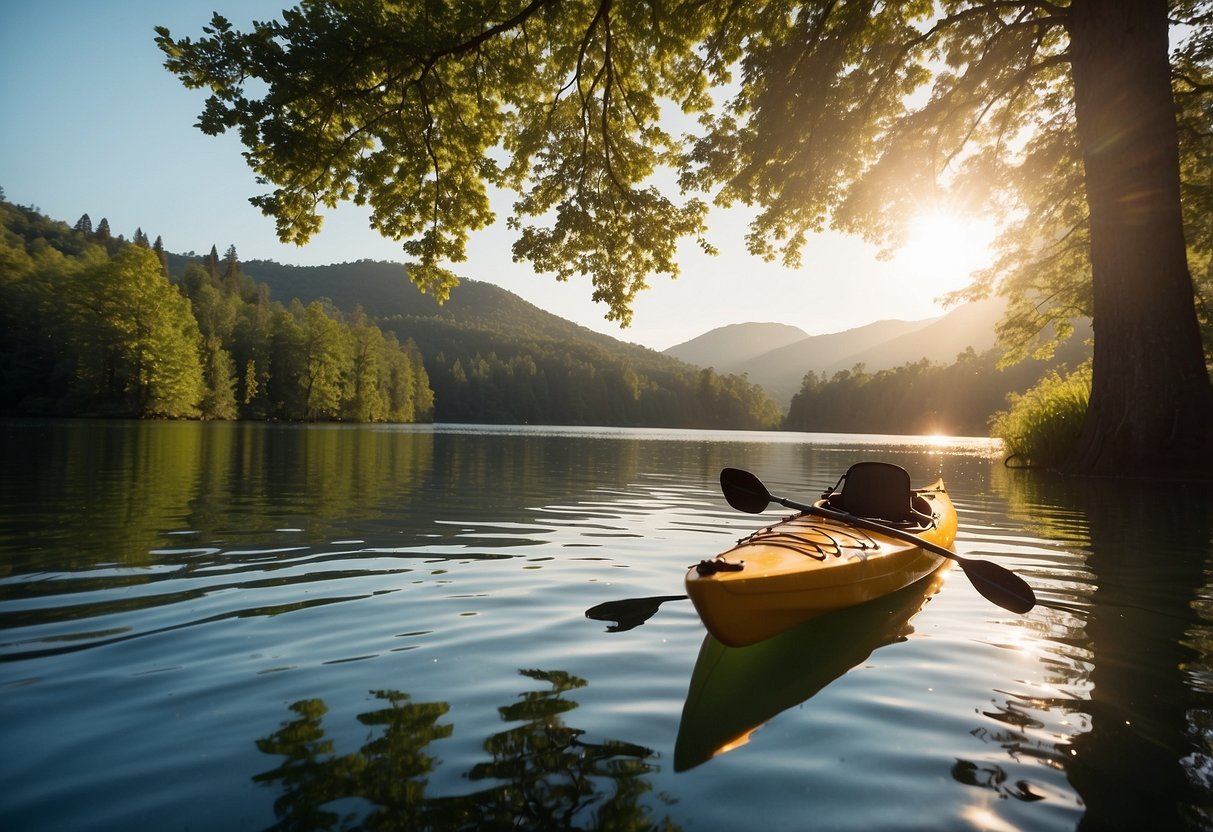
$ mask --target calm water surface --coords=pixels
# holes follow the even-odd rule
[[[1213,494],[1203,488],[1080,482],[1002,468],[997,449],[983,440],[594,429],[424,428],[98,422],[7,422],[0,424],[0,812],[5,829],[648,829],[1213,829]],[[749,468],[779,495],[809,500],[860,458],[898,462],[921,484],[943,475],[961,516],[957,550],[1011,567],[1035,586],[1041,604],[1022,618],[989,605],[957,570],[879,603],[819,620],[757,647],[731,651],[710,641],[687,600],[637,603],[629,620],[598,621],[585,613],[602,602],[681,595],[683,570],[772,519],[734,513],[717,491],[722,466]]]

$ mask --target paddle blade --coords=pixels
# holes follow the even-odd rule
[[[744,470],[733,468],[723,468],[720,474],[721,489],[728,503],[735,509],[749,513],[762,513],[773,499],[763,484],[754,474]]]
[[[596,605],[585,612],[585,616],[590,619],[615,623],[607,628],[608,632],[623,632],[641,625],[654,615],[662,604],[668,601],[686,600],[689,596],[683,595],[661,596],[609,601]]]
[[[981,595],[997,605],[1012,612],[1019,614],[1027,613],[1036,605],[1036,598],[1033,590],[1021,577],[1001,566],[990,561],[969,559],[956,559],[975,588]]]

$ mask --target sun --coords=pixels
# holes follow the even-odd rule
[[[906,243],[894,254],[893,262],[905,278],[912,281],[934,297],[962,288],[970,282],[974,273],[990,265],[993,259],[992,243],[995,235],[994,223],[984,220],[965,217],[943,210],[934,210],[919,214],[910,221]]]

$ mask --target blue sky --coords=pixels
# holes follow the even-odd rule
[[[327,215],[323,231],[303,248],[277,242],[272,221],[246,202],[266,189],[255,183],[234,136],[208,137],[193,127],[206,95],[186,89],[164,69],[152,27],[165,24],[177,36],[198,36],[215,9],[242,29],[252,20],[276,17],[285,4],[282,0],[41,0],[30,2],[3,1],[0,5],[0,181],[9,202],[35,206],[52,218],[74,223],[84,212],[130,238],[140,226],[153,240],[159,234],[168,250],[204,252],[234,244],[240,257],[300,264],[325,264],[366,258],[404,262],[399,244],[371,231],[361,210],[352,205]],[[874,249],[858,239],[831,234],[811,240],[801,269],[794,271],[750,257],[744,250],[745,216],[742,211],[714,212],[711,237],[721,255],[709,258],[688,241],[679,260],[683,274],[675,281],[655,275],[636,303],[632,327],[624,330],[603,318],[606,309],[591,302],[588,278],[563,283],[511,261],[507,199],[498,208],[499,224],[474,237],[468,262],[453,265],[461,276],[493,282],[556,314],[621,339],[663,349],[719,326],[750,321],[770,321],[796,325],[811,334],[834,332],[886,318],[918,319],[940,314],[932,296],[964,282],[954,264],[945,276],[930,258],[940,248],[929,239],[891,261],[877,261]]]

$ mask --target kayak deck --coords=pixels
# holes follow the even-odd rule
[[[761,641],[826,612],[860,604],[893,593],[935,571],[946,559],[911,542],[832,519],[800,513],[749,535],[728,550],[688,571],[685,581],[687,592],[710,633],[727,646],[743,646]],[[914,492],[914,503],[932,522],[904,529],[925,541],[948,548],[954,540],[957,528],[956,513],[942,480]]]

